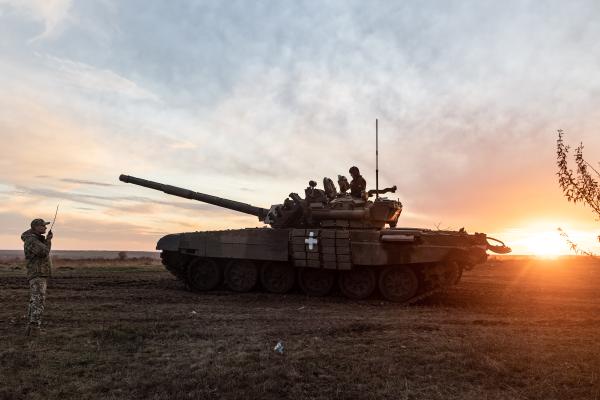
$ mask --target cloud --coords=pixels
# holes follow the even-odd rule
[[[90,127],[81,126],[71,119],[67,118],[33,99],[27,97],[27,92],[23,92],[20,96],[13,98],[5,95],[0,97],[0,133],[5,146],[3,156],[0,160],[0,180],[16,182],[29,182],[36,176],[42,176],[51,174],[65,174],[76,171],[80,174],[89,174],[91,170],[95,170],[98,163],[102,163],[103,155],[106,150],[97,146],[94,137],[90,133]],[[81,148],[86,148],[86,153],[82,152]]]
[[[44,25],[44,30],[36,36],[30,39],[30,43],[54,37],[62,31],[62,26],[68,18],[69,20],[72,0],[0,0],[0,6],[7,6],[11,9],[24,17],[40,22]]]
[[[89,185],[105,187],[111,187],[115,186],[114,184],[110,184],[101,182],[98,182],[86,180],[82,180],[67,178],[63,178],[59,181],[70,183],[72,183],[84,185]],[[40,177],[48,177],[46,176],[37,176]]]
[[[582,219],[584,213],[571,213],[553,179],[555,128],[565,128],[574,142],[584,141],[589,160],[600,159],[599,149],[600,49],[596,44],[600,33],[598,2],[550,3],[545,7],[523,2],[462,4],[457,3],[331,2],[326,5],[308,2],[252,3],[173,3],[115,2],[108,6],[82,2],[44,14],[39,2],[3,2],[0,9],[12,12],[6,24],[0,24],[0,43],[4,51],[0,71],[0,136],[7,149],[0,160],[0,181],[10,188],[21,187],[21,196],[3,190],[3,204],[27,209],[46,198],[69,200],[109,220],[121,220],[157,229],[158,221],[177,232],[190,221],[215,228],[242,227],[256,220],[193,202],[165,201],[162,195],[115,183],[119,173],[125,172],[262,206],[280,202],[291,190],[301,192],[308,180],[345,173],[350,165],[359,165],[371,188],[374,184],[374,118],[380,120],[380,185],[396,185],[407,212],[402,216],[403,223],[431,227],[436,223],[471,229],[498,229],[534,214],[558,218],[560,213]],[[38,27],[33,21],[58,21],[43,39],[24,47],[22,38]],[[55,177],[51,191],[34,176]],[[34,17],[25,15],[26,7],[35,7]],[[67,26],[69,35],[58,34]]]
[[[167,201],[141,196],[125,196],[117,195],[113,196],[105,195],[89,194],[67,191],[63,191],[47,188],[34,188],[21,186],[17,186],[14,193],[22,196],[24,195],[39,198],[63,200],[68,200],[77,203],[85,204],[103,207],[113,210],[117,210],[125,212],[145,212],[150,210],[152,205],[158,205],[188,210],[199,211],[216,211],[215,206],[195,201]]]
[[[78,61],[47,55],[39,55],[39,57],[51,67],[59,71],[64,81],[82,90],[117,94],[124,97],[136,100],[148,100],[158,102],[160,101],[159,97],[155,94],[141,87],[134,82],[108,69],[101,69]]]

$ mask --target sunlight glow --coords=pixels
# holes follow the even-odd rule
[[[575,255],[566,239],[561,236],[557,227],[561,226],[568,235],[571,240],[579,245],[583,249],[594,251],[597,246],[596,238],[597,234],[586,230],[578,229],[565,221],[537,220],[539,221],[525,221],[517,227],[511,228],[501,232],[494,233],[493,237],[501,237],[513,250],[512,255],[530,255],[545,258],[554,258],[564,255]]]
[[[529,254],[545,258],[554,258],[560,255],[568,252],[568,247],[566,250],[564,241],[560,236],[559,231],[548,231],[544,232],[539,232],[528,235],[526,245]]]

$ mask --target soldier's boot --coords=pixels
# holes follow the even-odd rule
[[[26,336],[33,338],[34,337],[38,337],[44,335],[45,335],[45,330],[43,330],[39,324],[29,324],[27,328],[26,329]]]

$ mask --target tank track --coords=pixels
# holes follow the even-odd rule
[[[439,287],[439,288],[428,290],[402,303],[399,304],[403,305],[413,305],[434,295],[445,292],[448,288],[449,287]]]
[[[366,295],[357,299],[345,292],[340,283],[341,276],[332,270],[323,270],[308,268],[289,268],[294,275],[285,282],[285,273],[278,277],[278,286],[265,281],[265,271],[269,268],[260,268],[259,272],[252,264],[252,260],[216,260],[200,258],[164,250],[161,254],[162,263],[168,271],[185,284],[187,289],[193,291],[206,291],[214,289],[224,284],[230,290],[238,292],[246,292],[260,286],[268,292],[275,293],[287,293],[295,286],[299,286],[302,292],[308,295],[317,296],[327,296],[333,287],[337,283],[343,294],[351,299],[358,300],[370,298],[378,290],[385,299],[403,305],[411,305],[445,291],[459,281],[462,275],[463,266],[458,263],[435,264],[403,267],[399,266],[389,266],[396,271],[408,271],[416,276],[417,287],[413,289],[415,293],[406,299],[396,297],[382,290],[381,282]],[[379,281],[385,268],[369,268],[364,268],[377,276]],[[302,280],[302,271],[314,275],[311,284],[311,279]],[[285,269],[284,264],[270,270],[275,271]]]

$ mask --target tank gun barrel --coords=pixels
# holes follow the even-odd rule
[[[263,222],[269,210],[240,202],[206,194],[170,185],[163,184],[156,182],[122,174],[119,178],[120,181],[137,185],[160,191],[175,196],[199,201],[251,215],[257,216]]]

